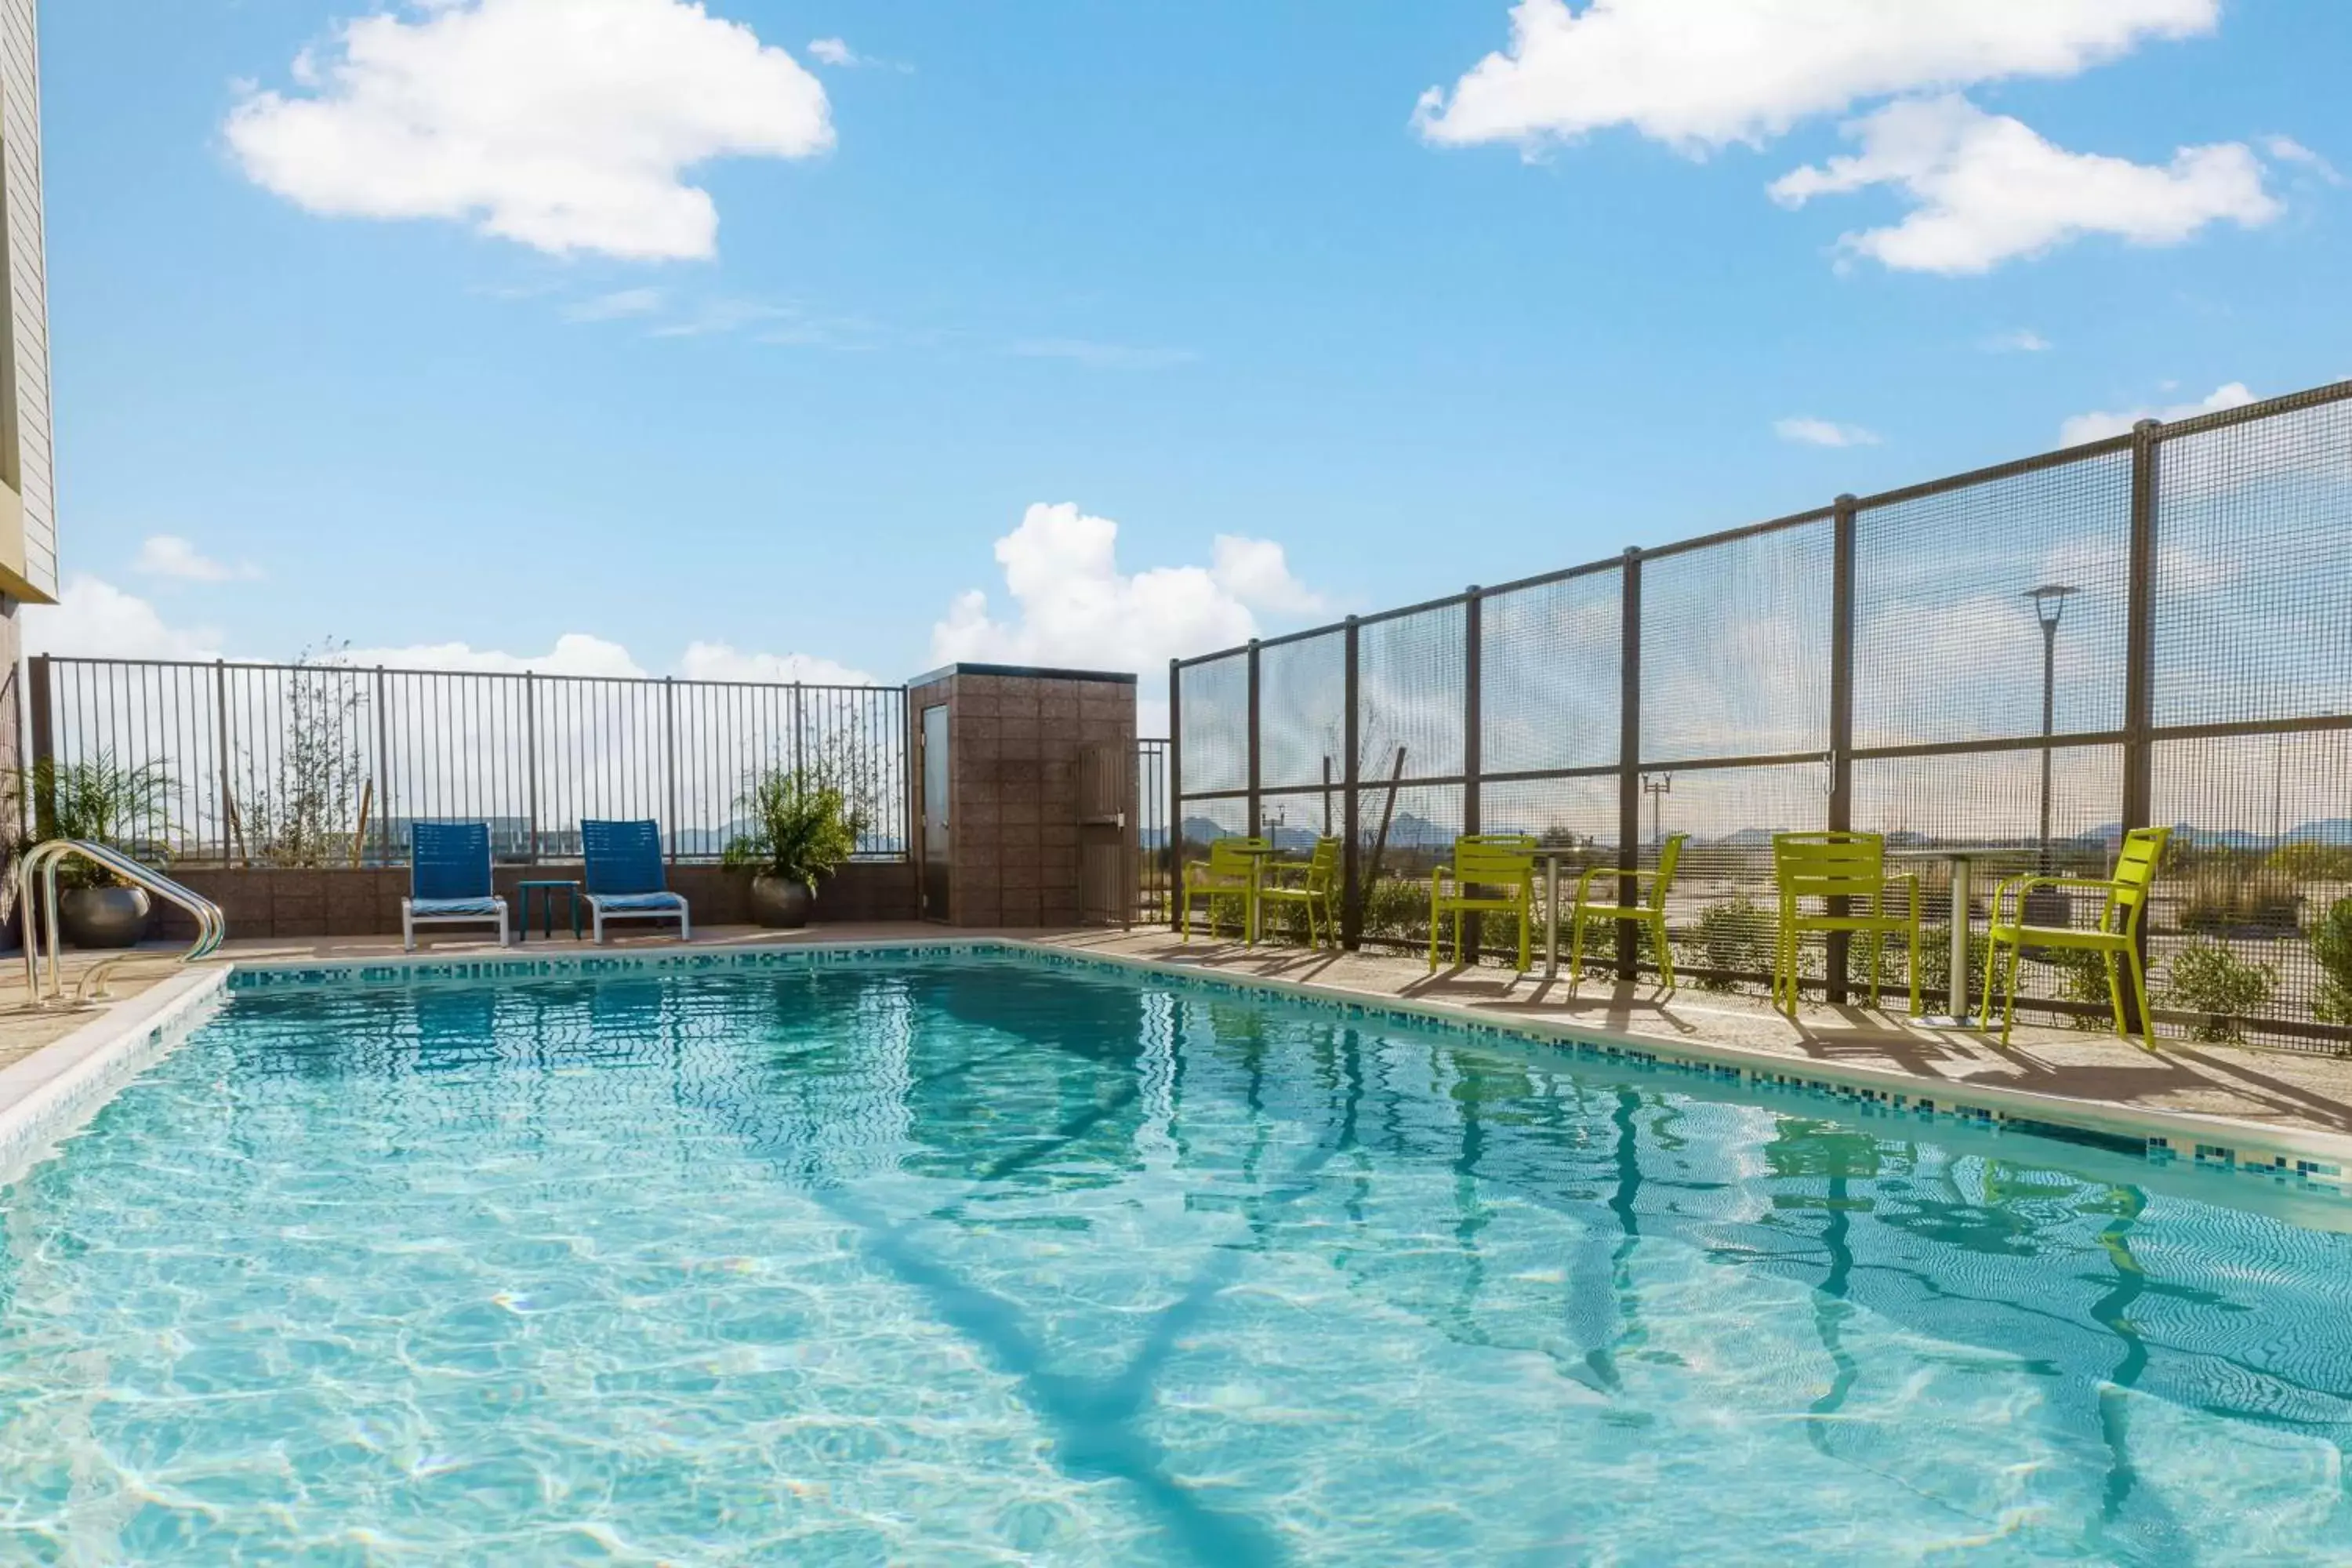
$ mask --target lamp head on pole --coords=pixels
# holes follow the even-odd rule
[[[2065,600],[2081,591],[2074,586],[2056,584],[2047,584],[2025,591],[2024,596],[2032,602],[2040,624],[2046,629],[2054,629],[2062,620]]]

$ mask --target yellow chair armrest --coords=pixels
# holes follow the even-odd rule
[[[2004,881],[1996,890],[1991,917],[1995,924],[2000,921],[2000,897],[2013,887],[2019,892],[2015,923],[2021,924],[2023,920],[2022,904],[2024,895],[2036,888],[2070,888],[2098,891],[2111,896],[2120,890],[2127,890],[2124,884],[2109,879],[2037,875],[2019,875]]]

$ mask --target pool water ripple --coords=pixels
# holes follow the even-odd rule
[[[2342,1453],[2352,1434],[2352,1250],[2344,1237],[2139,1184],[2115,1156],[2010,1136],[1991,1154],[1911,1129],[1696,1094],[1673,1081],[1130,978],[971,958],[887,967],[243,994],[8,1192],[0,1299],[0,1558],[63,1562],[533,1563],[1623,1563],[1804,1558],[1823,1563],[2334,1562],[2352,1555]]]

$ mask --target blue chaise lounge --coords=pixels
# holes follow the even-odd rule
[[[481,822],[419,822],[413,824],[411,850],[412,892],[401,904],[404,951],[415,951],[415,926],[426,923],[478,923],[495,921],[501,947],[510,941],[507,901],[493,892],[491,854],[488,826]]]
[[[606,919],[677,919],[681,941],[690,939],[690,920],[686,899],[666,888],[658,826],[653,820],[617,821],[584,820],[581,824],[586,897],[592,916],[593,942],[603,944]]]

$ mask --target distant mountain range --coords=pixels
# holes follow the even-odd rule
[[[2339,817],[2308,821],[2283,833],[2274,843],[2271,836],[2237,830],[2208,830],[2183,822],[2174,825],[2175,836],[2196,844],[2249,851],[2265,850],[2284,844],[2315,844],[2335,847],[2352,846],[2352,818]],[[1443,849],[1452,845],[1456,832],[1410,812],[1399,812],[1390,825],[1388,844],[1402,849]],[[1768,849],[1775,828],[1746,827],[1720,837],[1695,837],[1694,842],[1736,848]],[[1277,825],[1269,835],[1277,851],[1303,853],[1311,850],[1319,834],[1313,828]],[[2106,824],[2058,840],[2067,845],[2115,847],[2124,835],[2120,824]],[[1206,817],[1193,816],[1182,820],[1184,840],[1197,844],[1233,835],[1234,831]],[[1886,837],[1891,847],[1921,848],[1946,842],[1968,842],[1910,830],[1891,830]],[[1164,828],[1144,832],[1141,846],[1150,850],[1164,847],[1167,836]],[[1368,841],[1378,829],[1378,814],[1367,812],[1360,826]],[[1503,823],[1488,823],[1485,832],[1541,831]]]

